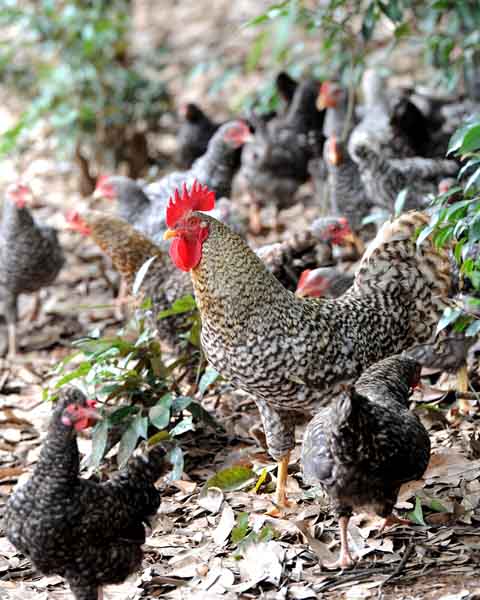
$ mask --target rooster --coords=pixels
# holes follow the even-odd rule
[[[31,193],[29,187],[19,183],[10,185],[7,189],[2,221],[0,225],[0,289],[2,293],[4,308],[8,329],[8,357],[13,358],[17,351],[16,328],[18,313],[17,304],[18,296],[23,293],[38,293],[40,289],[49,285],[55,280],[65,261],[64,254],[57,237],[57,232],[51,227],[35,222],[27,206]],[[38,295],[35,300],[35,307],[31,317],[33,319],[39,308]]]
[[[59,574],[67,580],[76,600],[96,600],[101,598],[101,586],[121,582],[141,566],[143,555],[141,547],[145,540],[145,524],[156,513],[160,504],[160,495],[153,483],[167,472],[164,450],[158,446],[152,449],[146,457],[132,457],[125,468],[108,481],[100,483],[79,478],[79,454],[76,437],[78,432],[90,427],[98,417],[92,401],[87,400],[79,390],[71,388],[63,391],[54,411],[46,438],[42,446],[40,457],[28,482],[14,491],[7,503],[4,524],[7,537],[16,548],[28,556],[38,570],[45,574]]]
[[[354,508],[369,507],[385,518],[382,530],[388,525],[404,521],[392,515],[401,484],[421,478],[427,467],[430,454],[430,441],[427,431],[420,421],[408,408],[410,391],[419,382],[421,369],[419,364],[408,358],[393,356],[369,367],[352,387],[347,387],[331,405],[319,411],[306,428],[302,450],[302,462],[305,481],[312,483],[321,483],[333,501],[334,509],[339,518],[341,547],[339,559],[326,567],[349,567],[354,562],[348,548],[347,533],[348,522]]]
[[[177,191],[167,206],[166,219],[168,228],[164,238],[173,240],[168,253],[179,270],[190,271],[202,323],[201,341],[205,355],[212,366],[235,385],[253,395],[260,412],[270,453],[279,463],[276,496],[277,506],[286,505],[285,488],[290,451],[294,446],[294,424],[327,404],[340,390],[343,383],[354,381],[371,364],[431,338],[446,304],[451,284],[450,268],[446,251],[435,248],[429,237],[418,250],[413,237],[418,229],[428,223],[428,218],[420,212],[408,213],[396,220],[384,224],[362,258],[353,286],[338,299],[299,298],[289,291],[269,272],[241,238],[224,225],[202,212],[214,208],[215,194],[198,183],[189,192],[185,186],[181,195]]]

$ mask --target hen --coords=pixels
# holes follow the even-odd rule
[[[435,193],[440,180],[448,176],[453,176],[457,174],[460,166],[453,160],[429,159],[418,157],[399,159],[388,159],[381,154],[373,138],[357,136],[355,139],[351,138],[349,142],[349,153],[358,166],[367,197],[375,206],[390,212],[394,212],[394,207],[398,194],[405,189],[409,189],[405,202],[405,208],[415,208],[425,207],[428,203],[427,195]]]
[[[206,152],[209,141],[221,124],[213,122],[196,103],[188,103],[180,109],[184,120],[178,131],[177,137],[178,157],[178,163],[183,168],[189,168],[195,160],[201,156]]]
[[[288,289],[294,291],[303,269],[313,268],[319,265],[329,265],[334,262],[333,253],[334,246],[342,246],[355,242],[355,237],[352,232],[347,221],[343,218],[326,217],[317,219],[308,230],[291,235],[283,241],[259,247],[255,251],[270,272]]]
[[[260,206],[273,200],[276,206],[282,208],[292,204],[296,190],[308,177],[308,163],[311,158],[321,155],[323,140],[322,132],[324,112],[317,110],[315,105],[318,91],[318,82],[309,80],[299,84],[291,104],[285,116],[273,119],[264,126],[256,129],[254,140],[245,146],[242,155],[242,163],[240,174],[252,199],[251,227],[256,231],[260,229],[258,211]]]
[[[66,217],[71,229],[90,237],[111,260],[116,270],[120,273],[127,289],[131,290],[138,271],[147,260],[154,257],[142,282],[137,299],[141,303],[144,298],[150,298],[152,302],[150,325],[157,331],[159,339],[176,349],[181,344],[179,334],[187,325],[188,316],[183,314],[160,320],[156,319],[160,312],[170,308],[176,300],[193,293],[191,281],[187,274],[175,268],[165,251],[136,230],[128,223],[117,217],[96,211],[88,211],[80,215],[76,212],[71,213]]]
[[[142,545],[145,540],[144,523],[157,512],[161,498],[153,483],[166,472],[165,451],[159,447],[152,449],[146,457],[132,457],[124,469],[104,484],[79,478],[79,454],[76,437],[78,432],[91,425],[95,415],[91,404],[79,390],[70,389],[63,392],[54,410],[48,432],[32,475],[28,482],[14,491],[7,503],[4,520],[6,535],[13,545],[30,558],[35,567],[44,574],[56,574],[65,577],[76,600],[96,600],[101,597],[101,585],[120,583],[140,566],[143,558]]]
[[[232,121],[221,126],[210,140],[206,153],[194,162],[190,170],[173,172],[154,182],[142,187],[127,178],[117,176],[100,178],[94,196],[110,199],[117,198],[119,202],[119,215],[148,237],[159,243],[165,229],[165,210],[168,199],[175,189],[185,181],[190,186],[195,179],[212,188],[219,197],[230,195],[233,176],[240,166],[240,153],[242,145],[251,138],[249,127],[242,121]]]
[[[324,161],[327,167],[328,175],[328,184],[330,207],[331,214],[344,216],[355,231],[362,229],[363,219],[369,214],[372,207],[372,201],[367,197],[357,164],[352,160],[344,143],[338,140],[335,136],[330,136],[324,144]]]
[[[203,187],[191,194],[184,188],[182,196],[177,193],[167,207],[167,239],[173,239],[169,255],[181,270],[190,271],[202,323],[201,341],[205,355],[213,367],[236,386],[252,394],[260,411],[270,453],[280,464],[276,501],[282,505],[285,501],[285,485],[290,450],[294,447],[294,423],[329,403],[345,382],[353,381],[373,363],[431,338],[445,306],[451,285],[450,267],[446,251],[436,248],[428,237],[418,250],[413,238],[417,229],[428,223],[428,217],[418,212],[407,213],[395,221],[385,223],[369,246],[361,262],[352,288],[338,299],[324,300],[298,298],[282,286],[241,239],[224,225],[201,212],[214,207],[214,193]]]
[[[343,271],[341,271],[335,267],[319,267],[312,270],[308,269],[304,270],[299,279],[295,294],[301,297],[313,297],[334,298],[338,297],[349,289],[353,283],[355,277],[351,274]]]
[[[8,355],[13,358],[17,352],[16,325],[18,315],[17,300],[21,293],[34,293],[49,285],[54,281],[65,262],[64,254],[58,240],[56,231],[51,227],[36,223],[27,207],[27,202],[31,194],[30,188],[22,184],[13,184],[7,188],[0,228],[0,282],[8,331]],[[37,296],[33,315],[37,313],[39,301]]]
[[[395,355],[369,367],[353,386],[346,388],[330,406],[319,411],[308,425],[305,432],[302,450],[302,462],[305,480],[310,483],[321,483],[332,500],[334,511],[339,519],[341,547],[339,560],[331,566],[349,567],[354,562],[349,550],[347,536],[348,522],[353,510],[369,508],[386,519],[384,525],[401,521],[391,515],[400,487],[404,483],[421,478],[429,462],[430,444],[428,433],[417,417],[409,411],[409,397],[411,389],[418,383],[420,376],[420,366],[414,361]]]

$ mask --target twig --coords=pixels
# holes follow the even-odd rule
[[[381,584],[379,588],[379,594],[380,594],[384,585],[389,582],[396,577],[402,572],[406,565],[409,559],[413,552],[414,548],[413,538],[411,538],[409,543],[399,564],[396,568]]]

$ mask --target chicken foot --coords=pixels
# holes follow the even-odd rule
[[[468,392],[469,387],[469,383],[468,368],[465,362],[458,370],[456,374],[457,376],[457,388],[458,392]],[[469,400],[465,398],[459,398],[458,402],[459,410],[462,415],[468,415],[472,412],[472,408],[471,404]]]
[[[286,492],[286,486],[288,475],[288,467],[291,449],[295,446],[295,420],[292,415],[286,413],[282,413],[263,400],[255,399],[261,416],[269,453],[278,463],[277,487],[274,497],[274,502],[278,510],[288,506],[288,502]]]
[[[407,519],[403,519],[395,515],[391,514],[385,518],[384,522],[381,527],[376,537],[378,537],[383,534],[386,528],[397,524],[411,526],[413,521]]]
[[[16,325],[15,321],[7,324],[8,346],[8,351],[7,358],[11,360],[16,358],[17,350],[17,346]]]
[[[340,517],[338,522],[339,524],[340,542],[341,546],[339,556],[336,562],[328,563],[323,563],[323,566],[328,569],[344,568],[348,568],[354,565],[355,561],[350,552],[348,541],[348,524],[350,517],[345,515]]]

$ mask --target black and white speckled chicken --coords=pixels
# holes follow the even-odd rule
[[[255,251],[270,272],[288,289],[294,291],[297,286],[301,273],[306,269],[313,269],[321,265],[329,265],[334,263],[333,250],[334,246],[342,246],[355,243],[355,237],[352,232],[347,221],[343,218],[326,217],[317,219],[307,230],[293,234],[281,242],[272,243],[259,247]]]
[[[261,414],[269,450],[280,466],[276,499],[279,506],[285,503],[285,486],[289,454],[294,445],[294,423],[330,403],[344,383],[354,381],[372,364],[433,337],[439,318],[447,304],[451,286],[450,264],[445,250],[436,248],[429,236],[418,248],[414,237],[418,228],[428,223],[428,216],[417,212],[408,213],[383,225],[362,258],[350,290],[335,300],[299,298],[284,288],[243,240],[222,224],[196,209],[205,211],[214,207],[214,198],[203,188],[196,194],[184,194],[168,205],[166,239],[174,239],[169,253],[179,269],[190,272],[202,324],[201,340],[205,356],[212,366],[234,385],[252,394]]]
[[[409,397],[411,389],[418,383],[420,376],[420,367],[416,361],[393,355],[369,367],[353,386],[349,387],[328,407],[318,412],[307,426],[304,437],[301,458],[305,481],[322,485],[330,497],[333,509],[339,520],[341,548],[338,561],[331,566],[344,568],[352,565],[354,561],[349,551],[347,533],[348,521],[353,511],[366,508],[385,518],[385,525],[402,521],[391,515],[402,483],[421,478],[427,467],[430,455],[430,441],[427,431],[416,416],[409,411]]]
[[[65,261],[64,255],[58,240],[56,230],[49,226],[37,223],[33,218],[27,206],[31,193],[30,188],[19,183],[10,185],[7,190],[3,208],[3,215],[0,227],[0,297],[3,301],[5,318],[7,322],[8,336],[8,354],[12,359],[17,352],[16,325],[18,314],[17,302],[19,295],[25,293],[35,293],[48,286],[55,280]],[[34,314],[38,311],[39,300],[37,295]]]
[[[318,90],[318,81],[308,80],[299,84],[287,113],[283,116],[273,119],[263,126],[256,129],[253,141],[245,145],[242,155],[242,164],[239,176],[250,194],[254,210],[267,203],[274,203],[277,208],[283,208],[292,205],[297,188],[308,179],[308,161],[315,156],[320,156],[323,145],[323,124],[324,112],[316,109],[316,101]],[[258,216],[252,211],[252,229],[259,229]]]
[[[363,219],[368,216],[372,208],[373,204],[366,194],[358,166],[350,157],[345,143],[338,140],[335,136],[331,136],[324,144],[324,160],[328,173],[328,186],[330,214],[345,216],[353,230],[357,232],[362,229]]]
[[[367,197],[377,207],[390,213],[394,212],[394,207],[399,193],[405,189],[409,189],[404,204],[404,209],[416,209],[427,206],[429,201],[427,195],[436,193],[439,181],[448,176],[456,175],[460,166],[453,160],[429,159],[418,157],[399,159],[387,159],[380,151],[374,138],[365,135],[354,138],[350,138],[348,148],[351,156],[358,166]]]
[[[141,566],[143,556],[142,545],[145,540],[145,524],[156,513],[160,504],[160,496],[154,484],[166,471],[165,451],[157,446],[145,456],[131,458],[124,469],[107,481],[100,483],[80,478],[79,473],[80,458],[77,443],[77,432],[89,427],[96,416],[94,408],[80,391],[72,388],[61,392],[50,423],[48,433],[30,479],[12,493],[5,510],[4,526],[7,537],[15,547],[29,557],[36,568],[42,573],[60,575],[66,579],[76,600],[98,600],[102,597],[101,586],[120,583]]]
[[[363,117],[351,132],[349,140],[350,144],[355,144],[358,136],[362,141],[365,135],[375,140],[377,146],[382,156],[389,158],[401,158],[415,155],[414,149],[410,140],[408,131],[392,125],[392,112],[389,99],[387,95],[387,84],[384,77],[374,69],[367,69],[364,73],[362,79],[363,103]],[[397,125],[402,123],[397,121]]]
[[[251,133],[246,123],[242,121],[231,121],[223,125],[218,129],[209,142],[207,152],[193,163],[192,167],[187,171],[175,171],[143,187],[124,177],[117,176],[100,178],[94,195],[98,198],[118,199],[118,215],[160,245],[165,228],[165,209],[169,198],[184,182],[189,186],[196,180],[212,188],[219,197],[229,197],[233,178],[240,165],[240,154],[242,146],[250,139]],[[223,218],[219,212],[218,218]]]
[[[181,168],[190,168],[194,161],[203,155],[206,151],[210,140],[221,124],[212,121],[198,105],[194,103],[188,103],[182,106],[180,112],[184,120],[178,130],[177,139],[177,162]]]

